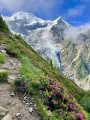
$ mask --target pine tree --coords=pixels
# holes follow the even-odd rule
[[[2,18],[0,14],[0,31],[9,31],[9,30],[4,20]]]

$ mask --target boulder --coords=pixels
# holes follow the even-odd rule
[[[9,114],[8,114],[3,118],[0,120],[12,120],[12,116]]]
[[[7,80],[9,84],[11,84],[15,81],[16,77],[17,76],[12,75],[8,75],[8,76]]]
[[[0,106],[0,118],[4,117],[8,112],[8,110],[7,109]]]
[[[29,109],[30,114],[31,113],[33,112],[33,108],[31,106]]]

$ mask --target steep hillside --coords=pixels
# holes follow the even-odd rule
[[[3,44],[7,45],[6,50],[9,55],[15,57],[21,62],[22,66],[19,71],[19,75],[20,74],[23,76],[19,79],[20,78],[16,79],[13,85],[17,91],[25,93],[24,94],[26,98],[27,97],[26,95],[30,96],[33,99],[37,101],[38,108],[42,117],[44,117],[41,119],[48,120],[60,120],[58,119],[67,120],[76,120],[74,119],[81,120],[87,120],[87,117],[84,110],[83,109],[78,103],[77,101],[81,100],[82,97],[84,97],[85,91],[78,87],[74,82],[67,78],[58,70],[52,66],[53,65],[49,63],[45,60],[32,49],[19,35],[15,35],[11,34],[8,30],[4,32],[1,29],[0,32],[0,44]],[[2,80],[3,82],[3,78],[1,74],[0,80]],[[88,106],[88,113],[90,109]]]
[[[55,66],[66,76],[74,81],[80,87],[86,90],[90,90],[90,40],[89,31],[87,32],[83,32],[82,30],[78,37],[76,42],[71,38],[66,38],[66,36],[64,32],[67,30],[68,32],[72,27],[72,26],[60,17],[57,19],[53,21],[46,21],[36,17],[33,15],[28,13],[18,12],[19,13],[15,13],[13,16],[9,17],[3,17],[7,24],[10,30],[14,33],[18,34],[20,33],[26,42],[38,53],[44,58],[48,61],[51,59],[52,59],[53,66]],[[70,33],[67,32],[67,34],[72,34],[73,37],[73,31]],[[74,32],[76,32],[75,30]]]
[[[90,90],[90,40],[89,38],[84,41],[84,42],[82,41],[78,43],[74,43],[70,40],[64,40],[62,43],[62,48],[60,49],[61,51],[61,61],[63,61],[63,65],[65,70],[64,73],[66,76],[70,76],[68,77],[73,80],[78,85],[82,88],[86,90]],[[61,47],[61,44],[60,45]]]

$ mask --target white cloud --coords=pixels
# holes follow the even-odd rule
[[[86,33],[87,35],[87,32],[89,36],[90,32],[90,24],[85,24],[83,25],[82,25],[78,27],[72,27],[67,30],[64,31],[65,39],[72,39],[73,42],[78,42],[84,39],[83,37],[80,37],[81,32],[82,33]]]
[[[56,7],[57,8],[58,4],[59,6],[62,5],[64,0],[0,0],[0,11],[4,10],[5,9],[10,12],[22,11],[26,11],[34,13],[36,13],[40,14],[41,13],[51,15],[49,14],[53,14],[53,10],[54,12]]]
[[[79,16],[83,14],[86,7],[84,6],[86,5],[80,5],[82,6],[77,6],[74,8],[69,9],[68,11],[68,15],[71,16]]]
[[[2,8],[1,11],[4,9],[8,10],[9,11],[13,11],[11,12],[19,10],[20,8],[23,4],[23,0],[0,0],[0,8]]]

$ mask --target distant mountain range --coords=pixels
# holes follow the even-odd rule
[[[80,33],[79,33],[76,41],[72,39],[74,38],[72,37],[66,37],[69,36],[73,36],[73,32],[75,31],[68,32],[74,28],[61,17],[53,21],[48,20],[44,20],[40,19],[29,13],[22,12],[18,12],[9,17],[3,16],[3,18],[6,22],[9,28],[12,32],[16,34],[20,34],[29,45],[44,58],[48,61],[51,59],[52,59],[53,65],[59,69],[60,69],[61,72],[76,83],[82,88],[86,90],[90,90],[90,30],[86,31],[80,31]]]

